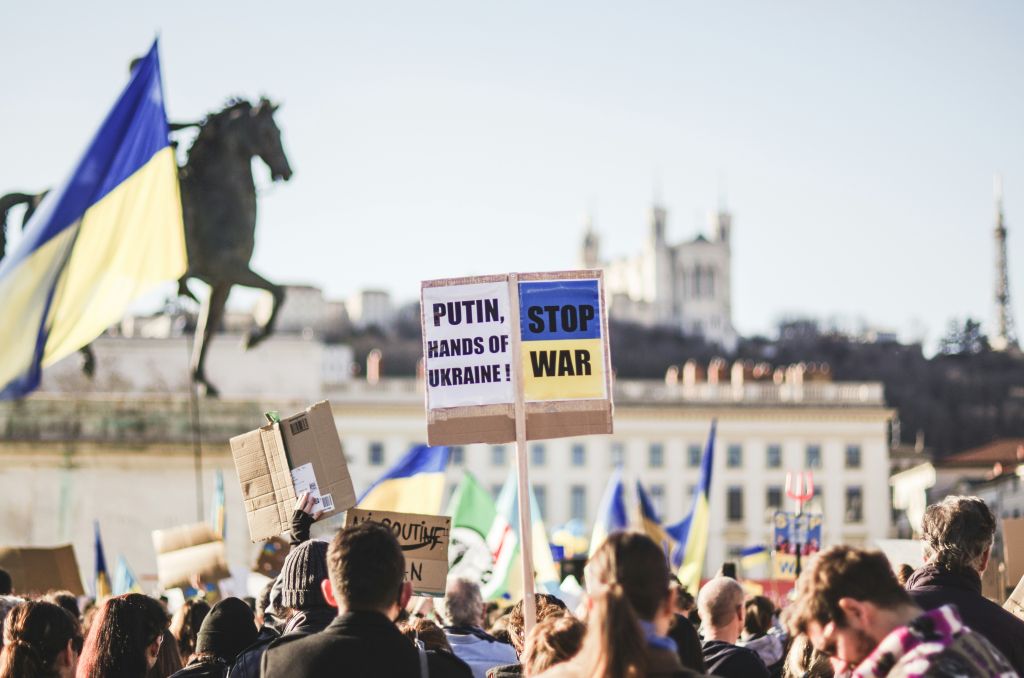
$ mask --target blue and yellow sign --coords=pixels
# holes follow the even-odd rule
[[[544,401],[606,398],[605,350],[602,323],[600,286],[598,279],[523,281],[519,283],[522,366],[525,399],[532,402]]]

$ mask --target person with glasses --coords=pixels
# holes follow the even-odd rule
[[[28,601],[20,604],[11,611],[3,622],[3,649],[0,653],[0,678],[73,678],[84,641],[79,623],[68,611],[52,603],[37,601]]]
[[[797,582],[795,599],[786,611],[785,621],[794,635],[805,633],[816,650],[832,658],[837,675],[848,671],[853,678],[940,676],[988,676],[1006,678],[1018,676],[1002,654],[985,638],[964,625],[955,607],[948,605],[926,612],[916,605],[897,580],[885,555],[879,551],[869,551],[846,546],[836,546],[817,555]]]

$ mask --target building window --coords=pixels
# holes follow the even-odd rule
[[[449,448],[450,458],[451,465],[460,466],[465,463],[465,454],[463,446],[453,446]]]
[[[727,466],[730,468],[738,468],[742,467],[742,446],[737,444],[730,444],[727,449]]]
[[[545,463],[546,451],[544,445],[539,443],[531,445],[531,463],[535,466],[543,466]]]
[[[777,444],[770,444],[767,448],[767,468],[781,468],[782,464],[782,453],[781,446]]]
[[[822,469],[821,449],[820,445],[814,444],[806,446],[806,454],[805,467],[809,469]]]
[[[575,467],[583,467],[585,464],[585,447],[581,444],[574,444],[571,448],[571,465]]]
[[[861,468],[861,446],[852,444],[846,446],[845,463],[846,468],[851,469],[857,469]]]
[[[377,442],[371,442],[369,446],[369,462],[371,466],[380,466],[384,464],[384,444]]]
[[[769,486],[766,491],[766,507],[770,510],[781,510],[783,505],[783,488],[779,486]]]
[[[692,468],[700,467],[702,454],[702,449],[700,445],[696,444],[689,444],[687,450],[687,454],[688,466]]]
[[[624,448],[623,443],[615,442],[611,444],[610,453],[610,461],[613,468],[624,464]]]
[[[544,485],[534,485],[533,488],[535,498],[537,503],[537,507],[541,515],[538,517],[534,517],[534,520],[547,517],[547,504],[546,497],[547,499],[546,486]]]
[[[738,486],[730,486],[727,491],[727,520],[730,522],[738,522],[743,520],[743,488]]]
[[[664,512],[664,505],[663,507],[665,489],[663,485],[657,484],[649,486],[649,495],[655,510],[661,516]]]
[[[862,488],[858,486],[846,487],[845,516],[846,522],[855,523],[860,523],[863,519],[863,503]]]
[[[570,489],[570,518],[586,522],[586,488],[582,485],[573,485]]]
[[[649,447],[649,451],[648,466],[651,468],[662,468],[664,465],[664,451],[662,443],[651,443]]]
[[[491,466],[500,467],[506,465],[506,448],[502,445],[496,445],[491,447]]]

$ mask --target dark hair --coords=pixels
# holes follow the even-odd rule
[[[834,546],[813,558],[808,568],[797,581],[795,599],[786,612],[786,623],[793,635],[804,633],[812,620],[824,626],[831,620],[841,627],[845,622],[845,616],[839,605],[840,598],[851,598],[858,601],[870,602],[883,608],[892,609],[911,602],[908,593],[900,586],[885,555],[880,551],[869,551],[846,546]]]
[[[65,609],[77,619],[80,617],[81,613],[78,603],[77,597],[69,591],[64,590],[52,591],[43,596],[43,600],[57,605]]]
[[[696,608],[696,601],[694,597],[680,581],[675,574],[670,574],[670,589],[674,592],[675,596],[674,602],[677,613],[684,614]]]
[[[176,640],[169,630],[164,630],[162,643],[155,663],[148,673],[146,678],[167,678],[184,667],[184,661],[180,654]]]
[[[977,497],[959,496],[948,496],[940,502],[927,507],[922,523],[922,537],[925,547],[926,559],[933,561],[937,567],[954,572],[966,569],[980,570],[983,556],[992,545],[995,533],[996,523],[994,515],[984,501]]]
[[[10,595],[12,591],[12,581],[11,576],[7,571],[0,567],[0,595]]]
[[[180,655],[186,660],[195,652],[198,634],[203,622],[212,608],[204,599],[194,598],[186,601],[172,616],[169,628],[177,643]]]
[[[392,532],[381,524],[367,521],[338,531],[331,543],[327,554],[329,578],[336,600],[350,610],[385,610],[398,601],[403,584],[405,561],[400,545]]]
[[[149,669],[146,651],[168,627],[168,618],[163,606],[157,601],[142,594],[130,593],[107,599],[102,605],[93,622],[80,659],[77,674],[78,678],[143,678]]]
[[[914,574],[915,570],[912,566],[906,563],[903,563],[895,568],[895,574],[900,585],[905,587],[910,578]]]
[[[0,678],[47,678],[58,675],[54,664],[60,654],[68,646],[69,640],[75,652],[81,652],[83,643],[80,626],[77,620],[60,606],[45,601],[28,601],[20,604],[9,613],[3,624],[3,649],[0,653]]]
[[[523,614],[523,599],[514,604],[507,617],[507,627],[511,643],[518,654],[522,654],[525,646],[525,620]],[[569,614],[565,602],[550,594],[537,593],[535,597],[536,611],[536,620],[538,624],[546,619],[555,618]]]
[[[774,612],[774,606],[770,599],[764,596],[753,596],[745,602],[744,630],[750,637],[757,637],[765,634],[772,628],[772,619]]]
[[[418,640],[422,641],[426,650],[440,650],[452,653],[452,649],[445,633],[437,624],[427,618],[411,618],[398,623],[398,630],[411,640]]]
[[[522,676],[538,676],[550,667],[572,659],[580,650],[586,631],[584,624],[570,614],[557,617],[552,617],[540,622],[531,629],[521,656]]]

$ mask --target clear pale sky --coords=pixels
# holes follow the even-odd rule
[[[669,210],[670,240],[694,237],[722,193],[734,216],[733,319],[741,333],[768,332],[782,313],[854,317],[934,341],[951,317],[993,318],[992,173],[1004,173],[1013,297],[1018,322],[1024,323],[1024,28],[1024,6],[1016,2],[529,2],[245,3],[213,2],[4,3],[0,11],[0,102],[0,191],[49,187],[66,175],[126,80],[127,63],[159,35],[170,119],[187,121],[219,108],[229,95],[269,95],[284,104],[277,116],[296,176],[262,196],[254,268],[276,282],[315,283],[337,298],[363,287],[387,287],[400,301],[416,298],[420,279],[480,273],[558,269],[575,266],[585,213],[592,212],[606,256],[632,253],[640,247],[655,190]]]

